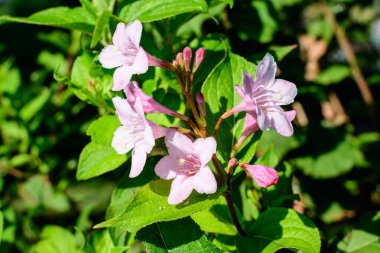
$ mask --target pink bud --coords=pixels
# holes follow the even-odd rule
[[[235,158],[233,158],[229,160],[227,167],[232,167],[236,165],[237,163],[237,159]]]
[[[183,66],[184,58],[183,60],[183,55],[182,53],[178,53],[176,56],[176,57],[175,61],[177,66],[180,68],[184,67]]]
[[[276,170],[272,168],[261,165],[240,164],[241,167],[249,172],[254,180],[258,185],[259,186],[264,188],[268,187],[277,183],[278,179],[278,174]]]
[[[193,69],[193,71],[194,73],[202,62],[205,56],[206,52],[205,48],[199,48],[196,52],[196,53]]]
[[[192,56],[192,51],[190,47],[185,47],[183,51],[183,55],[184,63],[186,71],[189,71],[190,69],[190,64]]]
[[[204,97],[202,93],[201,92],[197,92],[196,97],[196,102],[197,100],[199,110],[202,117],[205,118],[206,116],[206,110]]]

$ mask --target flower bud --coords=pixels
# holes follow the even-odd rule
[[[202,93],[201,92],[197,92],[196,96],[196,100],[198,104],[198,108],[202,117],[205,118],[206,116],[206,110],[204,97]]]
[[[183,55],[184,63],[186,71],[190,71],[190,64],[192,56],[192,51],[190,47],[185,47],[183,51]]]
[[[182,53],[178,53],[176,56],[176,57],[175,61],[178,68],[183,68],[184,58],[183,60],[183,55]]]
[[[206,52],[205,48],[199,48],[196,52],[195,60],[194,63],[193,67],[193,71],[194,73],[202,62],[205,56]]]
[[[277,183],[278,179],[278,174],[276,170],[272,168],[261,165],[240,164],[241,167],[247,171],[251,175],[254,180],[258,185],[259,186],[264,188],[268,187]]]

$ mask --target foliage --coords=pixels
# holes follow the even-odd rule
[[[380,250],[379,209],[380,203],[379,180],[379,161],[378,104],[368,109],[355,83],[355,69],[350,65],[329,21],[321,10],[320,2],[294,0],[278,1],[250,0],[244,1],[222,0],[125,0],[35,1],[31,4],[18,0],[0,2],[0,185],[0,252],[120,252],[273,252],[285,250],[307,252],[376,252]],[[220,162],[226,181],[220,175],[217,164],[210,162],[210,166],[218,180],[218,190],[211,194],[201,194],[195,191],[184,201],[175,205],[167,203],[172,181],[160,179],[153,172],[159,160],[168,153],[163,138],[157,139],[140,175],[130,179],[131,153],[120,154],[111,146],[115,132],[121,124],[115,112],[112,97],[125,97],[122,91],[112,91],[114,70],[103,68],[98,58],[103,47],[112,44],[112,36],[119,22],[129,23],[136,20],[143,22],[141,46],[154,57],[171,64],[177,53],[189,45],[194,51],[201,47],[206,50],[206,56],[194,75],[191,88],[186,94],[179,83],[175,72],[151,66],[147,72],[131,78],[139,83],[143,92],[173,111],[190,117],[199,128],[189,128],[186,122],[171,115],[157,113],[146,115],[150,121],[164,127],[174,127],[184,132],[190,129],[204,131],[211,136],[221,116],[241,101],[233,85],[242,85],[242,71],[255,75],[260,61],[268,51],[276,59],[279,77],[297,84],[298,93],[295,103],[287,108],[297,110],[294,135],[285,138],[274,131],[256,131],[237,149],[231,152],[243,131],[246,112],[237,113],[223,120],[216,136],[217,146],[216,157]],[[380,1],[353,1],[327,1],[328,6],[350,42],[364,76],[370,85],[375,102],[379,99],[379,12]],[[261,189],[241,167],[228,167],[232,157],[236,157],[238,163],[258,164],[275,168],[278,174],[277,184]],[[187,96],[195,98],[200,90],[204,96],[206,116],[197,119]],[[201,111],[198,102],[195,110]]]

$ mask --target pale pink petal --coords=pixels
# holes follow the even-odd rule
[[[277,183],[279,177],[277,171],[272,168],[261,165],[257,165],[241,164],[240,166],[248,171],[258,185],[258,186],[266,188]]]
[[[296,115],[296,111],[294,110],[290,110],[292,111],[286,111],[285,114],[287,118],[289,121],[293,121]]]
[[[119,97],[115,97],[111,99],[116,109],[116,113],[120,121],[123,125],[127,124],[127,121],[131,118],[136,116],[133,110],[129,104],[126,99],[123,99]]]
[[[198,138],[194,143],[194,150],[196,154],[198,154],[199,160],[200,158],[201,165],[206,166],[207,164],[211,159],[213,155],[216,151],[216,148],[217,144],[214,138],[213,137],[210,137],[206,138]]]
[[[257,118],[257,122],[261,130],[269,130],[270,126],[270,122],[266,112],[260,108],[258,106],[256,109]]]
[[[135,142],[130,140],[130,130],[123,126],[119,126],[121,127],[118,127],[114,133],[114,134],[111,146],[113,147],[118,154],[125,154],[134,148]]]
[[[135,99],[134,104],[134,108],[136,112],[141,118],[145,118],[144,110],[143,107],[141,99],[137,96]]]
[[[270,118],[270,122],[271,128],[272,128],[280,134],[287,137],[291,136],[293,133],[293,127],[290,121],[286,116],[285,113],[278,110],[279,111],[274,111],[268,112],[268,117]]]
[[[110,69],[113,68],[118,67],[123,65],[125,61],[125,57],[123,55],[115,46],[111,45],[110,45],[103,48],[99,56],[99,61],[105,69],[106,68]]]
[[[140,48],[139,47],[142,31],[142,25],[140,21],[136,20],[128,24],[125,29],[125,33],[127,38],[133,43],[136,48]]]
[[[117,25],[115,32],[113,36],[112,41],[116,48],[117,48],[120,50],[125,50],[126,48],[126,43],[127,39],[125,29],[125,24],[121,22]]]
[[[149,124],[152,130],[152,132],[154,139],[157,139],[163,137],[167,135],[169,129],[167,128],[166,128],[159,126],[156,124],[150,121],[148,121]]]
[[[133,151],[132,156],[131,168],[129,176],[131,178],[133,178],[137,176],[141,173],[146,162],[147,154],[143,148],[142,146],[136,146]]]
[[[247,138],[253,133],[257,130],[259,129],[259,127],[256,118],[252,112],[247,112],[245,119],[244,126],[242,131],[241,136],[246,139]]]
[[[187,176],[183,175],[177,175],[177,176],[173,181],[171,187],[170,193],[168,199],[168,203],[171,204],[178,204],[187,198],[191,193],[193,189],[192,178],[188,178]]]
[[[171,179],[175,178],[177,176],[176,169],[178,167],[178,163],[170,156],[165,156],[157,163],[154,170],[155,170],[155,172],[160,178],[168,180]]]
[[[291,103],[294,102],[294,99],[297,94],[297,90],[296,85],[288,81],[281,79],[276,79],[275,78],[273,86],[269,89],[272,91],[276,92],[277,94],[275,95],[277,99],[276,98],[276,103],[279,105],[286,105]]]
[[[254,95],[253,94],[253,92],[254,84],[253,79],[251,75],[245,72],[243,72],[243,86],[246,93],[247,94],[250,96]]]
[[[268,52],[263,59],[259,64],[257,67],[255,82],[255,85],[269,85],[273,83],[275,78],[276,68],[277,67],[276,62],[275,62],[273,57]]]
[[[170,155],[176,157],[184,158],[188,155],[192,155],[194,153],[193,146],[193,142],[185,135],[173,129],[169,129],[168,133],[165,138],[165,142],[168,149]]]
[[[238,85],[235,85],[234,87],[237,94],[242,98],[244,98],[246,95],[246,93],[242,87]]]
[[[118,68],[117,68],[113,76],[114,85],[113,85],[112,89],[113,91],[117,91],[121,90],[127,86],[130,81],[131,78],[133,73],[131,71],[131,67],[129,66],[122,66]]]
[[[245,96],[242,101],[231,109],[230,110],[231,113],[235,113],[243,111],[255,111],[256,109],[256,107],[251,99],[247,96]]]
[[[140,47],[139,49],[132,65],[133,73],[136,74],[141,74],[147,72],[148,68],[148,58],[146,52]]]
[[[211,170],[208,166],[203,166],[205,167],[201,167],[199,171],[193,176],[193,184],[194,188],[197,192],[202,193],[211,194],[216,192],[217,188],[217,183],[214,175]]]

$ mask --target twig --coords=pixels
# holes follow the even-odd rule
[[[356,82],[365,103],[370,110],[375,121],[376,121],[375,103],[373,96],[365,79],[364,78],[362,73],[358,65],[357,60],[355,54],[345,33],[338,23],[335,16],[331,11],[324,0],[320,0],[319,4],[322,12],[325,17],[332,27],[338,42],[340,46],[344,52],[346,56],[353,75],[353,77]]]

